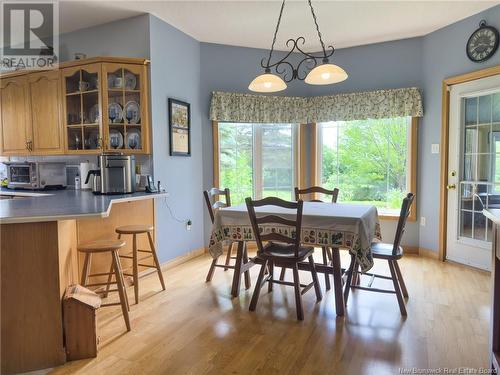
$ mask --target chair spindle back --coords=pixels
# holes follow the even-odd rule
[[[402,204],[396,232],[394,242],[393,251],[393,255],[397,254],[401,241],[403,235],[405,230],[405,226],[407,221],[407,219],[410,213],[410,209],[414,199],[414,194],[409,192],[403,200]]]
[[[295,187],[295,199],[297,202],[300,198],[301,200],[301,195],[316,193],[321,193],[325,195],[331,196],[331,203],[336,203],[338,198],[339,190],[338,188],[334,188],[333,190],[329,190],[322,187],[317,186],[313,186],[308,188],[302,189]],[[312,202],[323,202],[322,200],[314,199],[308,201]]]
[[[226,188],[222,190],[217,188],[212,188],[203,192],[205,200],[210,217],[213,225],[215,218],[215,210],[218,210],[220,208],[229,207],[231,206],[230,193],[230,189]],[[224,201],[220,201],[220,196],[224,196]]]
[[[290,202],[274,197],[270,197],[260,200],[253,200],[250,198],[246,198],[246,203],[259,253],[263,251],[263,241],[274,241],[294,245],[295,256],[298,257],[298,253],[300,245],[301,230],[302,224],[303,201],[299,200],[296,202]],[[260,207],[262,206],[273,206],[292,210],[296,210],[296,216],[295,220],[286,219],[280,216],[274,215],[273,214],[257,217],[255,210],[255,207]],[[290,237],[284,234],[273,232],[264,234],[260,226],[265,224],[278,224],[287,226],[293,228],[290,231]]]

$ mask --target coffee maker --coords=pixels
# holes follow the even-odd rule
[[[135,156],[131,155],[126,155],[119,153],[104,153],[99,156],[98,161],[99,169],[89,171],[86,180],[87,184],[91,175],[94,175],[93,193],[98,194],[123,194],[135,192],[136,181],[135,162]],[[96,183],[98,181],[101,183]]]

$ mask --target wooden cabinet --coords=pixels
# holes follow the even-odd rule
[[[149,153],[149,107],[147,91],[147,70],[145,64],[134,64],[102,62],[62,69],[62,83],[66,141],[66,149],[68,153],[99,153],[103,151],[118,151],[123,153],[138,154]]]
[[[102,105],[100,92],[101,80],[101,64],[96,64],[82,65],[63,69],[61,73],[63,97],[64,128],[66,149],[68,153],[76,153],[80,154],[89,153],[98,153],[102,151],[102,130],[101,111]]]
[[[101,57],[75,61],[60,64],[60,69],[40,72],[16,72],[0,76],[0,155],[12,156],[68,154],[97,154],[103,151],[117,151],[130,154],[148,154],[150,149],[149,99],[148,88],[147,59]]]
[[[64,152],[64,141],[62,129],[60,84],[60,76],[58,71],[49,71],[51,72],[36,73],[28,75],[28,80],[31,108],[31,150],[35,154],[39,155],[50,154],[60,154]]]
[[[27,78],[23,76],[4,79],[0,79],[0,118],[1,130],[0,134],[1,138],[0,146],[0,150],[3,155],[24,155],[29,154],[29,141],[31,141],[30,105]]]
[[[103,113],[107,114],[103,118],[103,130],[104,146],[106,150],[118,149],[122,152],[129,153],[148,153],[149,147],[149,138],[147,88],[147,73],[145,65],[103,63],[104,86],[103,97]]]
[[[1,105],[0,115],[1,119],[1,154],[6,155],[36,155],[59,154],[64,152],[64,147],[61,128],[60,82],[59,71],[51,71],[18,76],[1,80],[1,91],[0,95]]]

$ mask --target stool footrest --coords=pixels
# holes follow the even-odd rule
[[[156,268],[156,265],[150,265],[138,263],[138,267],[139,266],[151,268]]]
[[[106,290],[100,291],[93,291],[97,294],[105,294],[113,292],[118,292],[118,289],[111,289],[107,291]]]
[[[112,273],[101,273],[89,274],[88,277],[104,276],[114,275],[114,272],[110,272]]]
[[[101,307],[115,306],[120,305],[122,304],[119,302],[116,303],[113,303],[101,304]]]
[[[105,282],[101,283],[96,283],[88,284],[84,285],[84,287],[88,287],[101,286],[107,286],[109,284],[117,284],[116,281],[112,281],[109,283]]]
[[[133,274],[129,273],[123,273],[124,276],[133,277]]]
[[[121,258],[132,259],[133,259],[133,256],[129,255],[120,255]],[[142,260],[150,258],[153,255],[148,255],[150,256],[141,257],[143,258],[138,258],[138,261],[142,261]]]
[[[237,268],[233,265],[231,265],[227,264],[229,265],[221,264],[215,264],[215,267],[217,267],[230,269],[234,269]]]
[[[151,253],[152,255],[153,252],[149,250],[145,250],[139,249],[136,251],[140,252]]]

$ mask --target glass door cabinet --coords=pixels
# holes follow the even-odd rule
[[[149,153],[149,131],[147,89],[147,70],[145,64],[135,64],[99,62],[78,66],[69,67],[62,70],[63,102],[65,124],[66,148],[67,152],[80,154],[95,153],[106,151],[112,151],[135,154],[144,154]]]

